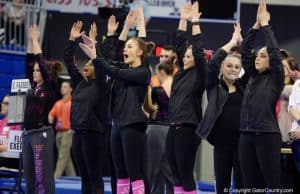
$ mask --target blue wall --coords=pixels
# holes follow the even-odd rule
[[[21,55],[6,54],[0,53],[0,100],[2,100],[3,96],[9,94],[11,86],[11,80],[14,79],[19,79],[24,78],[26,73],[25,64],[25,56]]]

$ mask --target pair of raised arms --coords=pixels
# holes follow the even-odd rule
[[[83,43],[79,43],[79,45],[84,52],[86,53],[89,58],[94,59],[96,58],[96,53],[95,44],[97,43],[96,39],[97,33],[97,28],[95,23],[92,24],[88,35],[83,31],[82,30],[83,22],[81,21],[76,21],[71,28],[69,40],[73,40],[74,41],[80,37],[83,39]],[[123,29],[119,37],[120,40],[125,41],[126,41],[129,30],[132,26],[135,26],[139,33],[138,36],[142,38],[146,37],[145,21],[144,16],[143,9],[144,8],[140,7],[139,8],[130,10],[130,11],[127,15],[123,28]],[[116,31],[119,26],[119,23],[114,15],[110,16],[110,17],[108,21],[107,28],[107,36],[111,36],[115,34]]]

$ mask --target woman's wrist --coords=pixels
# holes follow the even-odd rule
[[[269,24],[269,22],[261,22],[261,25],[262,27],[270,25]]]
[[[38,38],[34,38],[30,41],[34,44],[38,43],[39,45],[39,41]]]
[[[115,35],[115,31],[108,31],[107,34],[107,36],[111,36]]]
[[[191,21],[192,25],[194,23],[199,23],[200,21],[200,19],[198,18],[192,18]]]
[[[131,26],[130,25],[126,25],[126,23],[123,28],[123,30],[128,30],[128,32]]]
[[[231,39],[229,43],[232,47],[233,45],[233,47],[238,45],[238,41],[234,39]]]
[[[253,26],[254,29],[259,29],[260,27],[260,23],[256,21],[254,25]]]
[[[180,18],[180,22],[181,21],[187,22],[189,20],[185,18]]]

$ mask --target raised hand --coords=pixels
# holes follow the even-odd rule
[[[131,26],[133,26],[136,20],[136,10],[132,9],[132,11],[131,9],[127,15],[123,28],[119,36],[119,40],[124,41],[128,40],[127,39],[128,33],[130,29]]]
[[[91,48],[89,45],[83,43],[79,43],[79,45],[82,50],[89,58],[93,60],[94,59],[97,57],[95,45],[94,44]]]
[[[131,9],[127,15],[125,22],[124,27],[129,28],[135,23],[136,17],[136,10],[133,9],[132,11]]]
[[[119,22],[116,21],[116,17],[114,15],[110,16],[110,17],[108,21],[107,28],[108,29],[107,34],[109,36],[114,35],[119,25]]]
[[[181,9],[180,19],[185,20],[189,20],[191,17],[191,12],[192,6],[190,2],[186,2],[184,5],[182,11]]]
[[[239,23],[238,23],[234,25],[234,32],[233,32],[231,40],[222,47],[222,49],[226,51],[228,53],[230,52],[232,48],[240,44],[242,41],[243,40],[241,34],[241,28]]]
[[[97,32],[97,27],[94,21],[92,25],[91,23],[89,34],[89,37],[92,41],[97,42],[96,40]]]
[[[83,33],[82,34],[81,36],[83,40],[83,42],[91,48],[97,43],[96,39],[97,33],[97,27],[95,23],[93,23],[90,28],[89,35],[90,36],[88,36]]]
[[[145,20],[143,8],[141,5],[140,7],[136,9],[136,26],[138,30],[142,29],[145,25]]]
[[[258,29],[262,26],[261,25],[260,21],[259,16],[261,12],[262,7],[260,6],[262,6],[261,3],[262,2],[260,2],[257,9],[256,20],[256,21],[253,27],[254,29]]]
[[[243,39],[241,34],[241,30],[240,23],[238,23],[234,25],[234,33],[233,33],[231,41],[234,41],[232,42],[236,45],[242,44],[241,43]]]
[[[82,36],[83,33],[84,35],[84,32],[81,32],[81,30],[83,25],[82,21],[78,21],[74,23],[70,32],[70,36],[69,39],[74,41],[78,38]]]
[[[270,18],[270,14],[267,10],[266,3],[263,1],[261,1],[260,4],[260,11],[258,15],[258,19],[261,25],[261,26],[265,26],[269,25]]]
[[[202,13],[200,12],[199,11],[199,5],[198,1],[196,1],[192,4],[191,9],[191,16],[190,16],[193,22],[193,20],[198,20],[200,17]]]
[[[28,29],[28,35],[27,33],[28,39],[27,52],[30,53],[37,54],[42,53],[42,51],[39,42],[40,32],[38,27],[35,23],[34,25],[30,25]]]
[[[38,27],[35,23],[34,25],[30,25],[30,27],[28,29],[28,39],[29,41],[38,40],[40,35],[40,32]]]

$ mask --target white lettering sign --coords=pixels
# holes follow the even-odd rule
[[[9,131],[8,142],[8,152],[21,152],[22,150],[22,131],[20,130],[11,130]]]
[[[27,92],[27,90],[31,88],[30,82],[29,79],[15,79],[13,80],[12,81],[11,87],[11,91],[12,93],[23,92]]]

